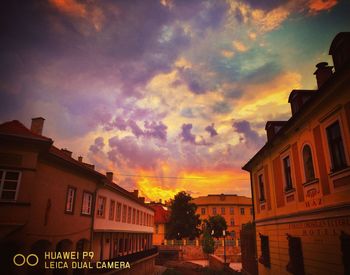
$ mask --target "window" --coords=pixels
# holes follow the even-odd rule
[[[17,194],[19,189],[19,185],[21,176],[21,172],[19,171],[4,170],[0,170],[0,199],[3,200],[8,200],[12,201],[17,199]]]
[[[140,225],[144,224],[143,223],[143,213],[144,212],[140,211]]]
[[[291,174],[291,172],[290,157],[288,156],[283,159],[284,172],[285,180],[285,191],[288,191],[293,189]]]
[[[117,204],[116,217],[116,221],[121,221],[121,210],[122,206],[121,203],[118,202]]]
[[[132,212],[131,211],[131,207],[128,207],[128,214],[127,223],[131,223],[131,218]]]
[[[110,202],[109,214],[109,218],[110,220],[114,220],[115,203],[115,202],[116,201],[112,200]]]
[[[302,250],[301,239],[298,237],[293,237],[289,235],[287,235],[289,249],[289,262],[286,267],[287,271],[293,274],[297,275],[301,275],[305,274],[304,269],[303,255]]]
[[[136,218],[136,209],[133,208],[133,212],[132,223],[135,224]]]
[[[67,190],[66,201],[65,212],[68,213],[73,213],[74,209],[75,197],[76,192],[76,188],[69,186]]]
[[[136,219],[136,224],[139,224],[139,210],[137,210]]]
[[[230,221],[230,226],[234,226],[235,225],[234,220],[232,217]]]
[[[315,175],[314,171],[312,155],[311,151],[311,147],[309,145],[305,145],[303,149],[302,155],[303,155],[304,168],[305,178],[306,182],[308,182],[314,179],[315,179]]]
[[[341,231],[340,237],[341,245],[342,258],[344,269],[344,274],[350,274],[350,261],[349,263],[350,255],[350,235],[345,233],[344,231]]]
[[[259,192],[260,198],[259,198],[261,202],[265,201],[265,194],[264,187],[263,174],[261,174],[258,176]]]
[[[213,207],[212,210],[213,215],[216,215],[217,214],[216,207]]]
[[[157,223],[155,226],[155,233],[158,234],[159,230],[159,225]]]
[[[201,208],[201,215],[205,215],[205,211],[206,213],[205,209],[206,210],[205,208]]]
[[[332,172],[338,171],[346,167],[346,162],[344,148],[341,133],[340,126],[338,120],[334,123],[326,128],[327,134],[328,144],[331,157],[332,167]]]
[[[100,196],[98,197],[97,206],[97,216],[100,217],[104,217],[105,213],[105,209],[106,199],[105,197]]]
[[[240,208],[240,214],[243,215],[245,214],[245,208]]]
[[[83,194],[83,198],[82,205],[81,214],[86,215],[91,215],[92,209],[93,194],[89,192],[84,191]]]
[[[223,206],[221,209],[221,214],[224,215],[225,215],[225,208]]]
[[[261,251],[261,255],[259,259],[259,263],[263,264],[264,266],[269,268],[270,266],[270,259],[269,242],[269,237],[261,234],[260,233]]]
[[[122,221],[123,222],[125,223],[126,221],[127,207],[126,205],[123,205]]]
[[[234,207],[230,207],[230,214],[233,215],[234,213]]]

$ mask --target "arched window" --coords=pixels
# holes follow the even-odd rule
[[[314,170],[312,157],[311,148],[309,145],[305,145],[303,149],[303,155],[304,169],[306,181],[307,182],[312,180],[315,179],[315,175]]]

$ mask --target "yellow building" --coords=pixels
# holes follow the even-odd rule
[[[317,64],[315,73],[317,81],[318,90],[293,90],[289,97],[292,113],[291,118],[285,122],[268,121],[266,127],[268,140],[264,147],[242,168],[250,172],[254,206],[259,274],[350,274],[350,111],[350,33],[339,33],[332,42],[329,53],[332,55],[335,71],[324,62]]]
[[[239,239],[240,233],[241,225],[252,221],[252,202],[251,198],[236,195],[226,194],[216,194],[214,195],[202,196],[197,198],[193,198],[192,202],[197,205],[197,209],[196,214],[199,214],[201,220],[207,219],[211,216],[220,215],[225,218],[227,224],[229,235],[233,238]]]

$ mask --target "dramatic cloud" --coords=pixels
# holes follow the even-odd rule
[[[240,140],[240,142],[244,142],[245,143],[251,147],[255,147],[258,148],[262,146],[265,140],[265,138],[261,137],[257,132],[252,129],[250,123],[247,121],[243,120],[241,121],[235,121],[232,125],[236,132],[243,135],[243,136]]]
[[[195,144],[196,137],[195,136],[191,131],[192,131],[192,124],[183,124],[181,128],[182,130],[181,134],[180,135],[182,139],[182,141],[187,142],[194,144]]]
[[[214,136],[218,135],[218,134],[214,127],[214,123],[210,125],[205,128],[205,129],[210,135],[210,137],[214,137]]]
[[[103,148],[105,144],[104,143],[103,137],[99,137],[95,139],[94,144],[91,145],[89,150],[94,153],[96,154],[96,153],[100,152]]]
[[[249,175],[241,170],[241,166],[265,143],[265,120],[289,119],[291,109],[287,102],[290,90],[301,88],[310,89],[316,86],[313,74],[315,64],[321,61],[332,62],[327,53],[332,39],[336,33],[350,26],[350,3],[346,1],[327,0],[265,1],[252,0],[242,1],[211,0],[195,1],[172,0],[100,1],[56,0],[41,1],[27,0],[20,3],[16,1],[2,1],[0,12],[0,115],[1,121],[17,119],[28,125],[32,117],[45,116],[44,134],[53,138],[57,146],[71,148],[74,156],[83,155],[84,161],[93,163],[99,172],[115,171],[118,184],[131,190],[136,188],[149,199],[168,199],[180,190],[186,190],[195,195],[204,195],[212,191],[249,195]]]

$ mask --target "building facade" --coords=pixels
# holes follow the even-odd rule
[[[32,120],[31,130],[18,121],[11,121],[0,124],[0,255],[3,274],[80,274],[84,270],[59,269],[46,269],[43,262],[45,252],[82,251],[95,251],[92,262],[113,259],[121,255],[133,255],[140,251],[151,250],[151,235],[153,231],[153,210],[146,206],[137,194],[128,192],[113,182],[110,173],[104,175],[94,170],[93,165],[84,163],[80,156],[77,160],[72,157],[72,153],[66,149],[59,149],[53,145],[53,140],[42,135],[44,118],[37,118]],[[39,264],[31,268],[27,266],[14,266],[13,261],[13,256],[19,253],[25,255],[34,254],[39,257]],[[118,221],[117,215],[125,215],[127,220]],[[128,212],[120,214],[120,207]],[[140,213],[137,221],[137,215],[133,213]]]
[[[221,215],[225,220],[227,225],[228,237],[234,239],[238,241],[240,238],[240,231],[243,224],[253,221],[252,214],[252,202],[251,198],[236,195],[226,194],[212,194],[214,195],[203,196],[195,198],[191,202],[197,205],[196,214],[199,214],[201,220],[208,220],[210,216]]]
[[[350,125],[350,33],[340,33],[334,38],[329,51],[333,59],[334,69],[324,62],[317,64],[315,74],[318,88],[314,90],[293,90],[289,97],[292,115],[288,121],[270,121],[266,123],[267,142],[263,147],[242,169],[250,171],[256,228],[256,238],[259,274],[350,274]]]
[[[156,245],[163,245],[165,244],[166,236],[166,228],[169,218],[169,210],[161,203],[156,203],[152,202],[148,205],[154,210],[154,223],[153,244]]]

